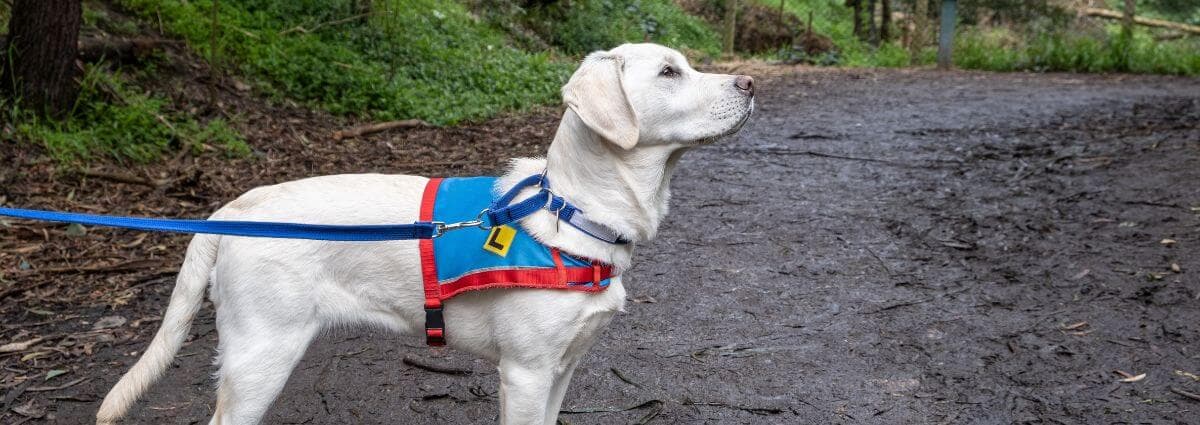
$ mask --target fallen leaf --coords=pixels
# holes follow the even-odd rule
[[[1138,375],[1119,380],[1118,382],[1126,383],[1130,383],[1137,382],[1142,380],[1147,376],[1145,375],[1147,374],[1143,373]]]
[[[1177,242],[1176,240],[1167,238],[1165,238],[1160,241],[1160,245],[1161,244],[1165,246],[1171,246],[1176,244]]]
[[[1081,321],[1076,323],[1064,326],[1063,329],[1066,330],[1074,330],[1079,329],[1083,327],[1088,326],[1088,322],[1084,321]]]
[[[31,353],[21,357],[22,362],[28,361],[52,353],[48,351],[39,351],[37,352]]]
[[[81,225],[76,223],[71,223],[67,228],[65,232],[67,236],[74,237],[78,237],[86,235],[87,231],[85,227]]]
[[[241,91],[247,91],[251,90],[251,86],[243,82],[234,79],[233,84],[236,90]]]
[[[41,336],[24,342],[17,342],[6,344],[0,347],[0,353],[18,352],[26,350],[33,345],[38,343],[44,340]]]
[[[68,370],[62,369],[55,369],[47,372],[45,379],[43,379],[47,381],[55,377],[60,376],[69,372]]]
[[[105,316],[96,321],[93,325],[94,330],[106,329],[118,327],[124,325],[127,321],[127,319],[121,316]]]
[[[1196,381],[1200,382],[1200,375],[1198,375],[1188,372],[1180,370],[1175,370],[1174,372],[1176,375],[1185,377],[1190,378]]]
[[[36,400],[31,399],[26,403],[20,406],[11,408],[13,412],[28,418],[38,419],[44,417],[46,413],[46,408],[36,405]]]

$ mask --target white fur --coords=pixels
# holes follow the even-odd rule
[[[424,326],[423,295],[417,241],[358,243],[212,236],[200,235],[192,240],[162,325],[144,355],[107,395],[97,415],[98,423],[114,423],[167,368],[177,352],[202,301],[205,283],[210,282],[220,340],[217,404],[211,424],[258,424],[317,333],[332,326],[371,324],[419,336]],[[679,52],[657,45],[635,44],[589,55],[563,90],[567,108],[546,159],[516,159],[495,188],[503,192],[521,178],[547,170],[554,191],[584,210],[589,218],[612,228],[634,243],[618,246],[595,240],[568,226],[557,226],[551,213],[542,211],[521,222],[536,238],[563,251],[613,264],[618,272],[629,269],[634,244],[653,238],[667,210],[670,176],[685,149],[737,132],[753,110],[753,93],[734,87],[734,76],[698,73]],[[554,424],[574,368],[615,313],[622,310],[626,292],[617,276],[606,291],[597,293],[520,289],[467,292],[445,303],[448,345],[497,362],[501,372],[501,422],[508,424]],[[316,177],[253,189],[216,212],[211,218],[327,224],[375,224],[415,222],[426,177],[368,174]],[[659,75],[666,65],[677,69],[679,76]]]

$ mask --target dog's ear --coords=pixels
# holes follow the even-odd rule
[[[624,61],[621,56],[605,52],[596,52],[587,56],[578,69],[563,88],[562,93],[565,104],[578,115],[587,126],[604,138],[627,150],[632,148],[637,144],[639,137],[639,129],[637,117],[627,97],[622,80],[623,76]]]

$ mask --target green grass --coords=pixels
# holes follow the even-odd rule
[[[1132,36],[1121,35],[1118,25],[1108,24],[1103,31],[1064,30],[1047,17],[1027,24],[1018,30],[960,25],[956,35],[954,57],[956,66],[961,68],[1000,71],[1122,72],[1189,75],[1200,75],[1200,41],[1189,39],[1173,41],[1156,41],[1147,30],[1138,27]],[[846,66],[889,67],[908,66],[910,53],[901,47],[898,42],[884,43],[877,49],[853,36],[852,13],[842,0],[784,0],[785,10],[807,21],[808,12],[814,12],[814,30],[831,38],[839,50],[836,64]],[[917,64],[934,63],[936,46],[928,46],[919,53]],[[756,0],[767,6],[779,7],[773,0]]]
[[[163,154],[180,149],[200,149],[205,145],[213,146],[230,155],[248,155],[249,149],[242,138],[223,120],[211,120],[204,124],[182,114],[169,112],[167,99],[141,93],[125,82],[120,73],[107,71],[95,66],[88,66],[82,79],[80,95],[74,109],[65,121],[44,119],[11,105],[4,105],[9,119],[14,125],[16,139],[43,144],[51,157],[64,164],[73,164],[103,156],[140,162],[148,162],[160,158]]]
[[[714,57],[720,54],[721,40],[713,28],[698,18],[687,14],[671,0],[575,0],[527,10],[522,20],[525,25],[531,28],[550,44],[567,55],[582,55],[593,51],[609,49],[623,43],[649,41],[669,46],[702,57]]]
[[[218,44],[223,59],[254,79],[257,86],[276,96],[296,99],[338,114],[367,116],[379,119],[420,118],[438,125],[489,117],[497,112],[554,102],[570,70],[567,64],[552,61],[547,54],[528,53],[509,46],[502,33],[475,18],[460,3],[430,0],[374,0],[366,17],[353,0],[252,0],[237,2],[221,2]],[[193,49],[209,56],[209,0],[119,0],[122,4],[150,19],[160,16],[168,30],[185,38]]]
[[[955,53],[955,65],[962,68],[998,71],[1016,71],[1020,70],[1082,72],[1121,72],[1190,75],[1200,75],[1200,42],[1186,40],[1165,42],[1153,40],[1149,33],[1137,31],[1131,36],[1120,33],[1119,26],[1111,25],[1103,33],[1046,32],[1025,39],[1006,29],[967,28],[956,40]]]

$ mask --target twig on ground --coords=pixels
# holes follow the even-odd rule
[[[784,409],[776,408],[770,408],[750,407],[733,405],[721,402],[700,402],[689,400],[685,400],[679,404],[687,406],[708,406],[729,408],[749,412],[758,415],[773,415],[782,413]]]
[[[372,15],[372,13],[368,12],[345,18],[319,23],[310,28],[305,28],[300,25],[294,27],[280,32],[279,35],[286,35],[294,32],[309,33],[326,26],[333,26],[355,21]]]
[[[620,412],[625,411],[636,410],[663,404],[664,400],[653,399],[635,405],[626,407],[604,408],[589,408],[567,409],[560,410],[560,414],[577,414],[600,413]]]
[[[460,369],[426,364],[410,357],[405,356],[402,361],[403,364],[421,369],[432,372],[453,375],[470,375],[474,373],[469,370]]]
[[[914,300],[906,301],[888,305],[875,310],[859,313],[865,315],[870,314],[874,314],[897,308],[920,304],[964,292],[971,287],[964,287],[953,291],[949,291],[945,293],[938,295]]]
[[[625,373],[614,367],[609,369],[617,378],[624,382],[637,388],[642,389],[643,387],[642,385],[634,381],[630,378],[623,374]]]
[[[332,136],[335,141],[339,141],[343,139],[361,136],[380,132],[398,128],[408,128],[428,126],[429,124],[422,120],[416,119],[411,119],[407,120],[393,121],[362,125],[334,132]]]
[[[83,176],[113,181],[115,182],[145,186],[155,188],[162,186],[165,182],[152,180],[145,178],[128,174],[119,173],[88,169],[78,171],[78,173]]]
[[[26,389],[26,392],[40,392],[53,391],[65,389],[74,386],[91,379],[90,377],[83,377],[64,384],[56,386],[51,386],[31,387]]]
[[[1172,392],[1179,395],[1190,399],[1194,401],[1200,402],[1200,394],[1192,393],[1173,386],[1168,389]]]

